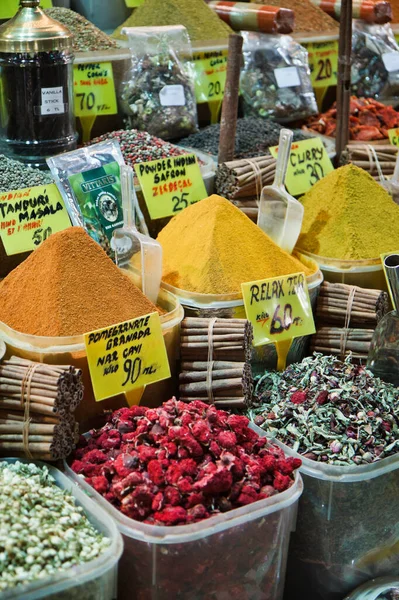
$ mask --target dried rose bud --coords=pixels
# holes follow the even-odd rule
[[[342,449],[342,444],[337,440],[335,440],[331,442],[329,447],[330,447],[331,452],[338,454]]]

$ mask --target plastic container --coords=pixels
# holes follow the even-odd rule
[[[34,600],[42,598],[49,600],[112,600],[116,598],[117,580],[117,565],[123,550],[122,537],[116,525],[104,509],[95,502],[59,470],[46,464],[50,474],[55,480],[58,487],[71,493],[76,500],[78,505],[82,506],[89,520],[95,528],[111,540],[111,543],[107,550],[94,560],[89,562],[57,573],[44,579],[0,593],[1,600]],[[44,466],[43,462],[12,458],[1,458],[0,462],[14,463],[18,461],[24,463],[33,463],[39,466]]]
[[[295,525],[297,503],[303,489],[301,477],[296,472],[295,481],[291,488],[280,494],[222,514],[192,525],[164,527],[148,525],[130,519],[116,509],[64,463],[67,475],[80,484],[115,520],[124,540],[125,548],[119,567],[118,600],[232,600],[282,600],[284,585],[286,559],[290,534]],[[260,435],[265,436],[263,430]]]
[[[177,297],[184,309],[185,316],[201,317],[247,318],[241,293],[216,295],[202,294],[179,289],[162,281],[162,286]],[[277,355],[274,343],[253,348],[251,361],[253,368],[253,373],[257,374],[258,370],[275,369],[277,365]],[[287,357],[287,365],[296,362],[300,362],[305,355],[310,338],[310,336],[302,336],[294,339]],[[316,302],[323,279],[322,271],[318,270],[312,275],[307,277],[307,283],[312,307],[315,308]],[[308,266],[314,266],[314,262],[302,255],[297,254],[301,261]]]
[[[324,276],[325,280],[331,283],[342,283],[366,288],[377,289],[387,291],[387,286],[380,258],[360,260],[344,260],[324,257],[300,250],[303,255],[317,262]]]
[[[76,418],[80,425],[81,431],[86,431],[91,428],[103,424],[102,414],[104,410],[114,410],[119,407],[126,406],[126,400],[122,394],[100,402],[95,402],[87,361],[83,336],[59,337],[45,337],[23,334],[13,330],[0,321],[0,338],[7,344],[7,356],[13,355],[35,361],[50,364],[71,364],[83,370],[83,380],[85,392],[83,400],[75,413]],[[157,304],[167,312],[161,316],[161,324],[170,366],[171,378],[153,384],[146,389],[142,398],[141,404],[155,407],[174,394],[176,389],[177,363],[180,340],[180,326],[184,313],[176,297],[161,289]]]
[[[394,578],[381,578],[373,579],[355,590],[344,599],[346,600],[395,600],[399,594],[399,579],[397,576]]]
[[[399,478],[399,453],[371,464],[342,467],[313,461],[303,457],[284,444],[280,444],[287,455],[301,458],[303,464],[300,471],[304,481],[304,492],[299,504],[296,530],[291,538],[287,570],[287,576],[284,600],[342,600],[347,593],[371,578],[379,576],[396,576],[398,571],[398,540],[399,504],[398,500]],[[259,434],[260,428],[254,427]]]

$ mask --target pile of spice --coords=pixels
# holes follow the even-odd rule
[[[203,0],[162,0],[147,0],[133,11],[131,16],[118,28],[114,32],[113,37],[121,39],[127,39],[121,32],[124,27],[139,27],[183,25],[187,30],[191,41],[202,41],[227,39],[230,33],[233,33],[232,29],[217,16],[207,5]]]
[[[124,514],[133,519],[154,525],[181,525],[198,522],[210,517],[269,497],[286,490],[294,483],[293,473],[302,464],[299,459],[285,458],[283,451],[263,438],[248,427],[249,420],[245,416],[231,415],[199,401],[186,404],[173,398],[156,409],[136,406],[116,410],[103,428],[92,432],[88,441],[83,437],[72,464],[74,472],[85,476],[87,482]]]
[[[146,132],[141,132],[133,129],[131,130],[120,130],[106,133],[96,138],[92,139],[88,145],[95,144],[107,140],[116,140],[120,145],[125,162],[132,167],[138,163],[161,159],[174,156],[180,156],[188,152],[170,143],[153,136]]]
[[[295,34],[302,33],[321,33],[325,35],[333,33],[338,33],[338,23],[324,11],[308,0],[284,0],[283,4],[280,0],[250,0],[258,4],[266,4],[272,6],[284,6],[284,8],[293,10],[295,17],[295,26],[294,30]]]
[[[273,242],[265,233],[237,208],[220,196],[214,195],[190,206],[172,219],[161,232],[157,238],[163,248],[163,281],[179,289],[207,294],[241,293],[241,283],[271,277],[303,271],[308,275],[313,271],[293,256],[289,255]]]
[[[83,52],[104,50],[113,49],[118,47],[118,43],[81,15],[67,8],[55,7],[44,10],[46,14],[53,19],[57,20],[69,29],[73,35],[73,48],[75,52]]]
[[[399,113],[391,106],[387,106],[371,98],[357,98],[353,96],[350,101],[350,109],[349,132],[351,140],[366,141],[378,140],[388,138],[388,130],[399,126]],[[337,117],[336,102],[333,107],[326,112],[310,118],[307,123],[307,127],[312,130],[324,135],[335,137],[337,122]]]
[[[34,464],[0,462],[0,508],[2,516],[0,526],[0,592],[14,591],[14,587],[56,575],[62,571],[94,560],[105,552],[111,541],[96,530],[85,515],[83,508],[77,505],[73,496],[58,487],[45,466],[41,467]]]
[[[21,264],[0,283],[0,320],[15,330],[27,334],[43,336],[71,336],[78,335],[156,311],[155,307],[132,282],[130,278],[119,269],[100,247],[82,228],[72,227],[54,234],[45,241]]]
[[[334,356],[314,355],[289,366],[283,373],[267,372],[258,379],[255,389],[255,401],[259,406],[249,410],[249,417],[265,431],[303,456],[310,459],[336,465],[367,464],[395,454],[399,451],[399,389],[374,377],[364,366],[354,364],[350,356],[343,363]]]
[[[0,192],[4,192],[53,183],[53,179],[50,173],[25,165],[19,161],[7,158],[5,155],[0,154]]]
[[[249,118],[247,119],[238,119],[236,133],[234,158],[247,158],[262,155],[269,154],[269,147],[278,145],[280,132],[282,127],[271,119],[261,119]],[[213,124],[202,129],[197,133],[193,134],[179,141],[182,146],[195,148],[204,152],[214,155],[218,154],[220,131],[220,124]],[[293,141],[299,141],[307,138],[301,131],[294,131]]]
[[[301,199],[305,209],[301,233],[298,240],[298,248],[323,257],[352,260],[367,259],[377,259],[381,253],[397,250],[399,235],[399,207],[384,188],[379,185],[366,171],[352,164],[348,164],[330,173],[311,188]]]

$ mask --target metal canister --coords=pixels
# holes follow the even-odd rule
[[[20,8],[16,15],[0,27],[0,152],[31,165],[40,167],[46,165],[45,159],[50,156],[75,149],[77,141],[73,101],[73,36],[67,28],[47,16],[39,7],[40,0],[20,0]]]

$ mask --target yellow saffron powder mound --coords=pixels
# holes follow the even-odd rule
[[[330,173],[311,188],[301,199],[305,209],[301,233],[297,245],[298,249],[307,251],[323,257],[352,260],[369,259],[378,258],[381,253],[399,249],[399,208],[388,193],[364,170],[350,163]]]
[[[200,293],[213,294],[236,293],[241,291],[241,283],[277,276],[300,272],[310,275],[315,271],[281,249],[270,238],[236,207],[220,196],[213,195],[189,207],[172,219],[157,237],[163,249],[163,281],[180,289]]]

